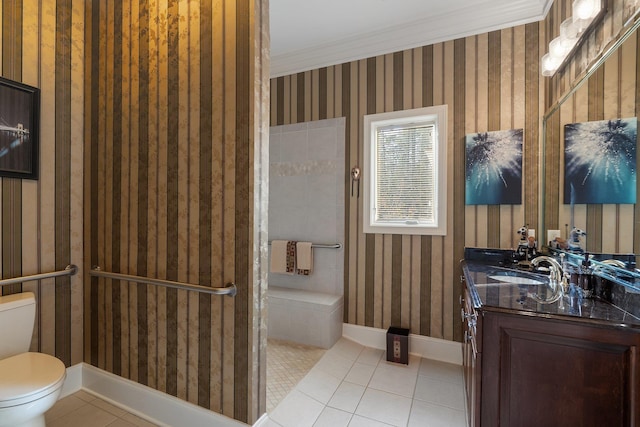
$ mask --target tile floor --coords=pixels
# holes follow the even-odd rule
[[[267,402],[269,418],[262,426],[269,427],[384,427],[393,426],[466,427],[465,403],[462,370],[461,366],[411,356],[409,366],[386,362],[383,351],[365,347],[343,338],[329,351],[285,342],[269,341],[267,376]],[[45,414],[47,427],[149,427],[154,425],[84,391],[79,391],[59,401]]]
[[[320,359],[325,354],[326,350],[321,348],[280,340],[269,338],[267,348],[267,387],[266,394],[267,412],[270,413],[304,377]]]
[[[269,420],[264,424],[268,427],[364,427],[395,426],[466,427],[466,419],[463,374],[461,366],[411,356],[409,366],[386,362],[383,351],[365,347],[343,338],[336,345],[324,354],[320,360],[283,400],[269,413]]]
[[[155,424],[150,423],[143,419],[127,412],[101,399],[97,398],[91,394],[81,390],[71,395],[59,400],[45,415],[46,427],[153,427]]]

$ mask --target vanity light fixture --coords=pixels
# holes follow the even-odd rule
[[[559,36],[553,39],[549,44],[549,51],[541,58],[541,74],[544,76],[552,76],[562,67],[569,56],[581,41],[590,27],[604,11],[604,0],[574,0],[572,4],[572,15],[561,23],[560,27]]]

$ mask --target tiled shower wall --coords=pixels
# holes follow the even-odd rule
[[[345,118],[339,118],[298,124],[272,127],[270,131],[269,224],[269,239],[308,241],[325,244],[344,243],[345,139]],[[343,294],[344,249],[314,248],[314,271],[308,276],[269,273],[269,285],[287,287],[339,295]]]

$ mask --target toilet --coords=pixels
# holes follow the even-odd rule
[[[45,427],[44,413],[56,403],[66,376],[65,366],[60,360],[52,356],[40,353],[28,352],[32,336],[36,310],[34,293],[26,292],[0,297],[0,427]]]

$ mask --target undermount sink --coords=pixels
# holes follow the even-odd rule
[[[544,284],[544,282],[537,280],[520,276],[498,275],[490,275],[489,278],[495,280],[507,283],[521,284],[526,285],[539,285]]]

